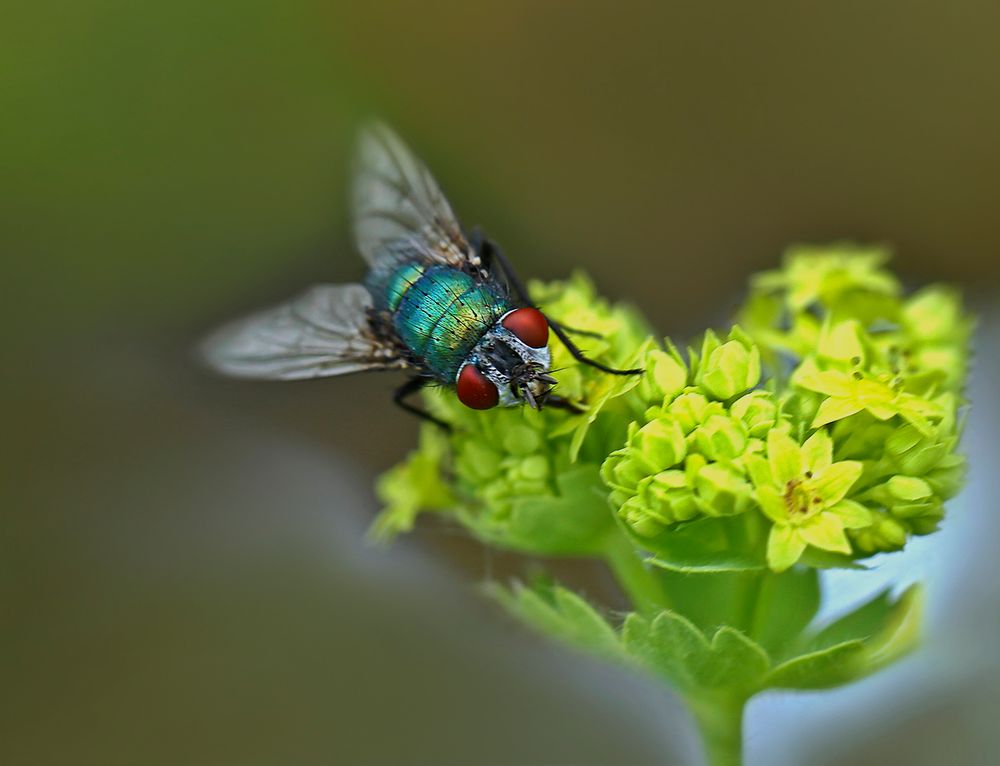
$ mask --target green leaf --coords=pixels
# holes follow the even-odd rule
[[[775,667],[766,678],[764,682],[765,686],[773,688],[804,689],[820,689],[839,685],[850,681],[857,677],[864,651],[864,642],[856,640],[838,644],[793,658]]]
[[[533,589],[518,585],[511,590],[498,585],[490,588],[490,593],[512,614],[535,629],[558,640],[606,659],[619,659],[623,657],[622,647],[616,632],[600,614],[581,597],[562,587],[542,588]]]
[[[741,516],[731,517],[708,517],[671,527],[653,537],[642,537],[630,532],[636,544],[654,554],[649,563],[668,570],[691,573],[709,573],[732,572],[764,569],[764,562],[758,549],[749,543],[746,519]]]
[[[606,502],[607,492],[600,479],[598,466],[581,463],[557,475],[558,496],[528,496],[514,500],[502,544],[522,550],[544,555],[590,555],[602,551],[603,540],[614,523],[614,517]]]
[[[698,688],[696,677],[710,660],[710,646],[704,635],[686,618],[665,610],[652,621],[631,613],[624,622],[622,633],[622,642],[628,653],[646,667],[685,688]]]
[[[757,688],[770,669],[771,664],[767,652],[743,633],[729,626],[723,626],[717,630],[710,643],[696,626],[684,617],[671,611],[663,611],[651,621],[632,614],[625,621],[622,641],[627,651],[643,665],[688,690],[722,689],[747,693]]]
[[[914,585],[893,601],[886,590],[816,633],[803,639],[804,653],[776,667],[766,680],[767,686],[780,688],[819,689],[846,683],[870,674],[905,656],[917,645],[922,611],[922,590]]]
[[[699,685],[710,688],[743,689],[754,689],[771,667],[770,659],[765,649],[738,630],[729,626],[722,626],[714,635],[710,648],[710,661],[698,668],[695,678]]]
[[[850,640],[869,640],[885,629],[907,609],[914,607],[913,601],[919,598],[919,589],[914,585],[895,600],[891,598],[891,589],[887,588],[870,599],[815,633],[808,641],[808,649],[823,648]]]

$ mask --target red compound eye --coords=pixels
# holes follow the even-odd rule
[[[549,324],[543,313],[536,308],[518,308],[503,318],[502,325],[509,330],[528,346],[535,348],[542,348],[547,345],[549,333]]]
[[[496,386],[473,364],[466,364],[460,372],[456,383],[457,395],[460,401],[469,408],[480,410],[488,409],[497,405],[499,396]]]

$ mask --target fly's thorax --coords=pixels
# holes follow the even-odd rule
[[[504,318],[509,316],[510,311],[486,332],[468,357],[465,363],[474,365],[496,388],[499,394],[499,406],[511,406],[531,402],[523,390],[526,386],[531,399],[540,402],[551,387],[547,374],[551,363],[551,356],[547,344],[538,348],[530,346],[503,325]]]
[[[451,382],[473,349],[490,327],[512,307],[498,286],[491,282],[483,282],[462,270],[443,265],[406,261],[403,250],[397,262],[371,270],[368,282],[369,288],[377,294],[376,307],[385,310],[391,318],[392,326],[401,342],[424,370],[443,382]]]

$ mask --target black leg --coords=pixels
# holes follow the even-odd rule
[[[484,237],[477,228],[473,233],[472,238],[484,266],[488,269],[496,262],[510,288],[521,303],[525,306],[533,306],[531,299],[525,286],[500,248],[494,242]]]
[[[585,411],[575,405],[569,400],[557,395],[548,395],[542,404],[542,408],[548,408],[561,409],[576,414],[581,414]]]
[[[624,370],[609,367],[587,357],[575,344],[568,336],[562,326],[550,319],[549,321],[550,327],[555,335],[559,338],[567,349],[576,360],[609,374],[622,375],[638,375],[645,371],[641,368],[637,368]]]
[[[484,264],[488,268],[495,260],[514,293],[525,306],[531,306],[532,304],[526,288],[499,247],[489,239],[484,238],[478,230],[474,230],[472,238]],[[568,332],[599,337],[593,333],[577,331],[568,328],[547,316],[551,328],[577,361],[610,374],[627,375],[641,374],[643,370],[639,368],[626,370],[612,368],[588,358],[568,337]]]
[[[431,415],[422,409],[406,401],[407,397],[417,392],[432,381],[427,377],[413,377],[403,384],[394,392],[393,402],[402,409],[419,418],[433,423],[450,433],[452,429],[449,424]]]
[[[557,324],[568,334],[577,335],[598,339],[604,338],[601,334],[596,332],[584,330],[568,326],[561,322],[554,322]],[[554,320],[547,316],[550,324],[552,324]]]

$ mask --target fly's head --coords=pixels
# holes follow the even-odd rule
[[[497,405],[508,406],[524,404],[540,410],[556,381],[550,374],[551,357],[548,347],[549,324],[543,313],[535,308],[519,308],[506,313],[482,338],[458,373],[456,380],[457,395],[462,403],[474,409],[487,409]]]

